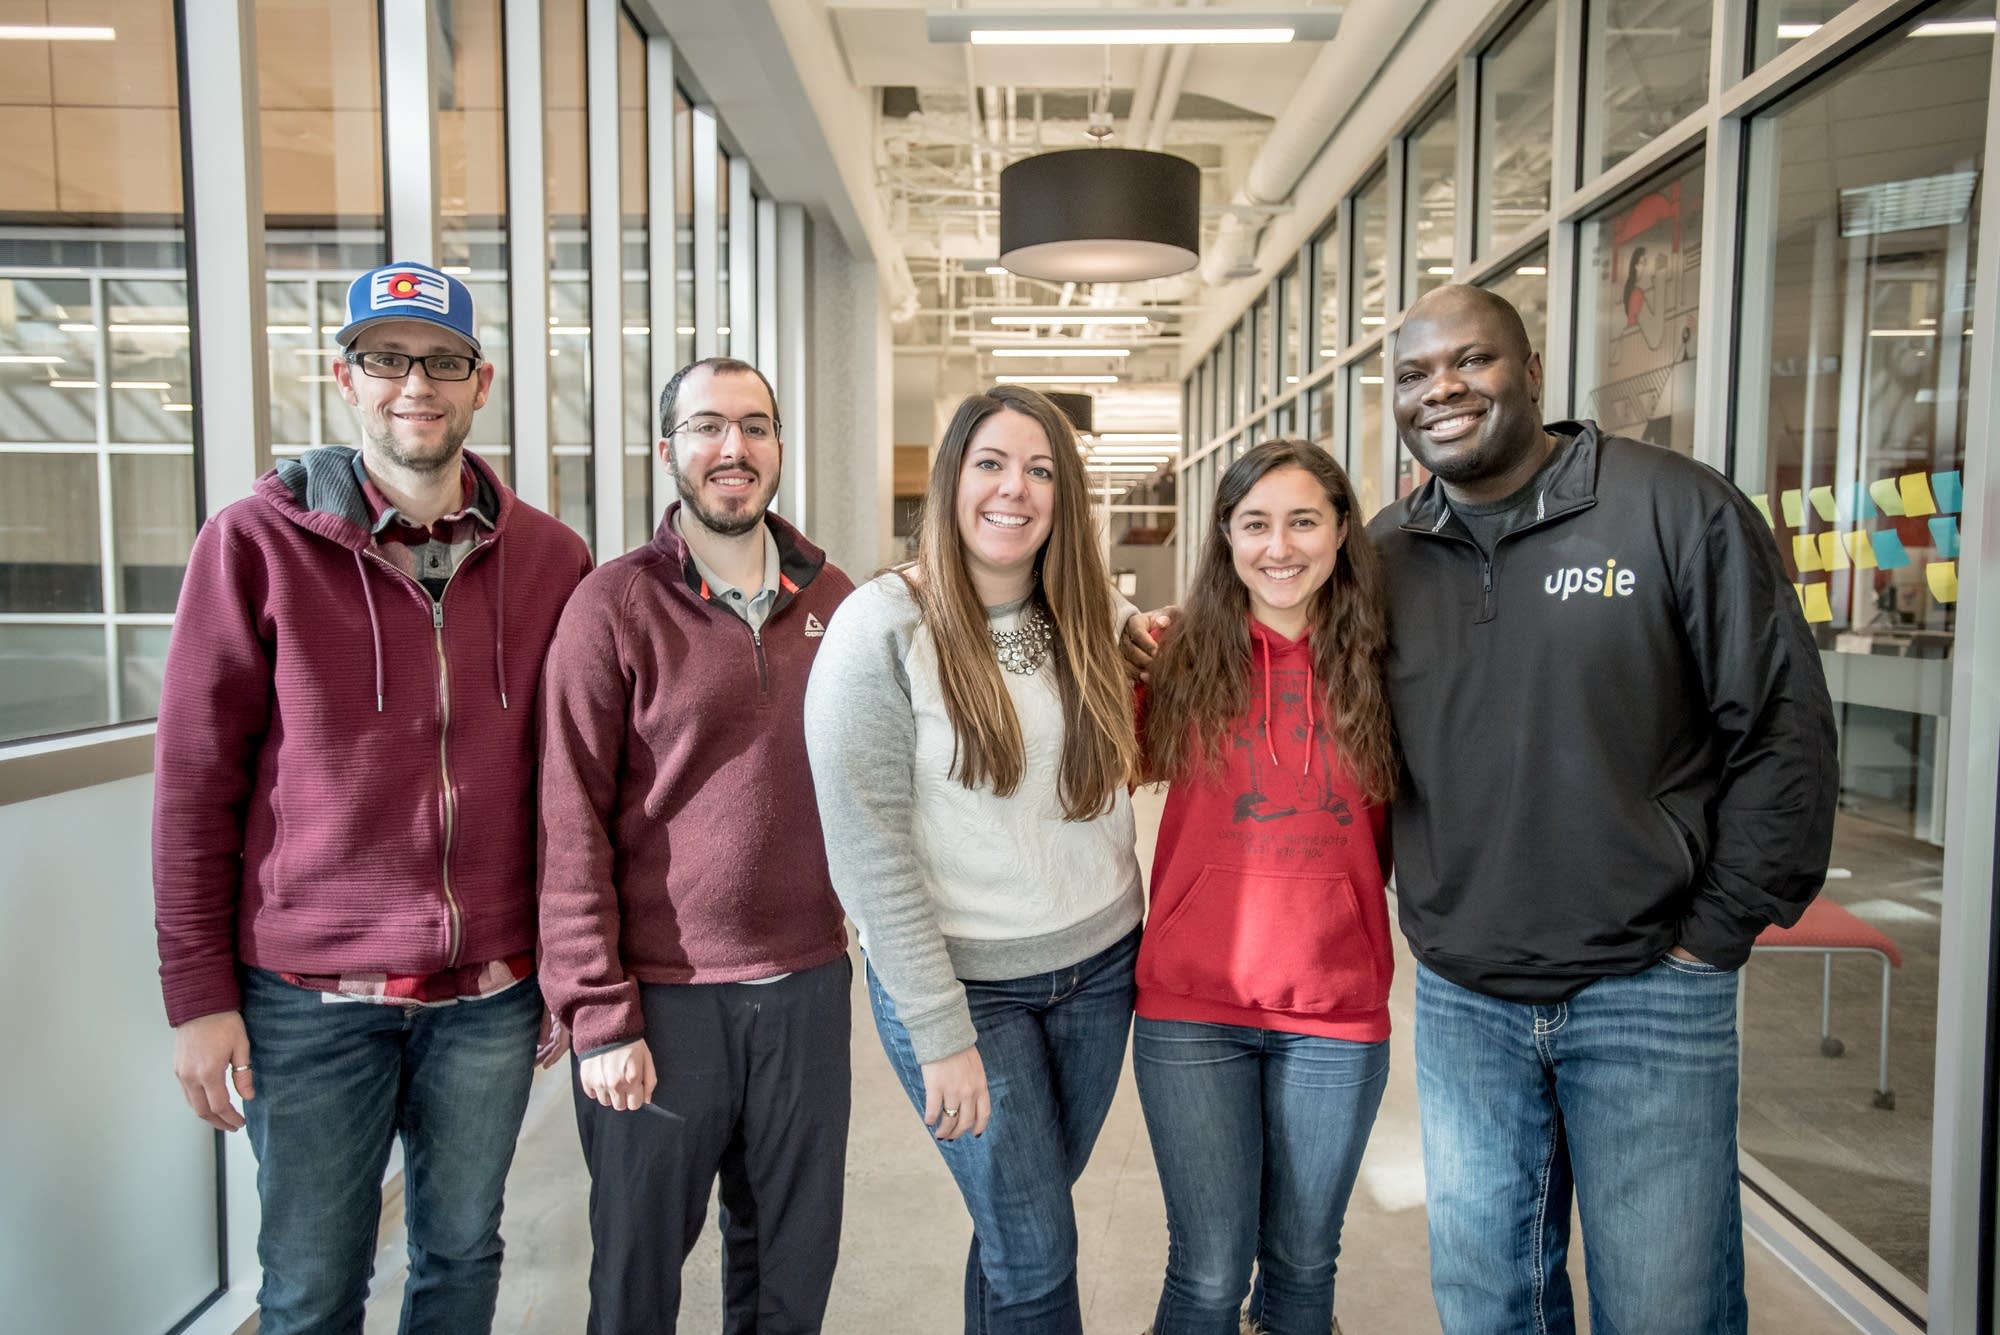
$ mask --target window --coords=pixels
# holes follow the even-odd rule
[[[1520,312],[1532,349],[1542,354],[1545,362],[1548,356],[1546,345],[1548,305],[1547,251],[1537,251],[1524,258],[1501,276],[1488,280],[1484,286],[1505,298]]]
[[[1751,38],[1753,63],[1759,66],[1793,47],[1847,7],[1851,0],[1760,0],[1753,8],[1754,17]]]
[[[1454,232],[1456,209],[1457,120],[1454,97],[1448,91],[1440,105],[1413,131],[1406,142],[1404,262],[1406,278],[1403,289],[1410,299],[1451,282],[1454,274]]]
[[[652,420],[649,243],[646,42],[631,14],[621,9],[618,34],[619,128],[622,292],[621,360],[623,382],[624,539],[627,550],[643,545],[652,533],[655,425]]]
[[[44,44],[33,65],[41,78],[8,90],[19,131],[8,147],[14,170],[0,199],[0,223],[8,235],[0,275],[0,577],[0,742],[144,718],[155,712],[168,631],[196,524],[191,355],[174,8],[170,0],[119,5],[115,40]]]
[[[1585,137],[1580,180],[1587,180],[1638,150],[1704,104],[1708,93],[1708,65],[1713,0],[1590,0],[1586,7],[1583,108]]]
[[[1386,173],[1379,168],[1353,199],[1354,237],[1355,252],[1350,272],[1357,276],[1356,338],[1365,337],[1384,325],[1390,299],[1386,290],[1388,278],[1386,253],[1388,196]]]
[[[1696,341],[1701,263],[1702,174],[1699,159],[1678,166],[1583,225],[1580,233],[1577,317],[1577,381],[1581,415],[1596,420],[1605,431],[1642,439],[1689,454],[1693,452]]]
[[[1349,407],[1349,434],[1346,464],[1364,523],[1383,507],[1382,483],[1385,472],[1383,357],[1380,349],[1346,368],[1347,385],[1346,396]]]
[[[1339,226],[1337,218],[1315,240],[1312,251],[1319,278],[1317,304],[1317,344],[1312,365],[1316,366],[1335,356],[1341,344],[1340,295],[1340,239]]]
[[[1526,11],[1479,60],[1478,205],[1475,228],[1474,255],[1483,256],[1549,209],[1551,189],[1556,27],[1554,6],[1543,2]]]
[[[1276,387],[1277,392],[1284,393],[1299,383],[1304,366],[1301,356],[1301,307],[1303,295],[1304,261],[1300,260],[1288,268],[1280,280],[1278,301],[1280,311],[1279,350],[1280,354]]]
[[[674,95],[673,118],[675,145],[673,157],[675,174],[674,195],[675,204],[674,247],[676,327],[675,331],[676,367],[683,367],[695,361],[696,326],[693,155],[693,111],[691,103],[677,88]]]
[[[543,47],[546,200],[548,212],[550,268],[548,287],[550,351],[549,383],[552,456],[551,509],[594,548],[594,491],[591,360],[592,356],[588,179],[587,70],[583,0],[548,0],[543,12]]]

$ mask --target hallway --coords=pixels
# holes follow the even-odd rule
[[[958,1329],[962,1264],[969,1227],[955,1192],[896,1083],[869,1021],[865,992],[857,976],[853,1051],[854,1100],[842,1258],[825,1329],[828,1335],[926,1335]],[[1414,967],[1398,933],[1391,1077],[1347,1221],[1337,1311],[1347,1335],[1430,1335],[1439,1329],[1428,1296],[1422,1172],[1410,1046]],[[587,1186],[563,1066],[538,1080],[510,1181],[505,1228],[508,1250],[494,1335],[564,1335],[581,1330],[587,1306]],[[1136,1335],[1150,1322],[1165,1256],[1164,1212],[1128,1059],[1126,1074],[1089,1169],[1076,1190],[1085,1325],[1090,1332]],[[1752,1331],[1831,1335],[1852,1329],[1761,1245],[1746,1244]],[[693,1335],[717,1330],[719,1321],[719,1245],[712,1218],[687,1266],[681,1328]],[[366,1329],[369,1335],[394,1335],[400,1299],[403,1243],[400,1226],[385,1229]],[[1149,864],[1162,798],[1146,791],[1135,797],[1142,865]],[[1582,1309],[1581,1247],[1571,1257]]]

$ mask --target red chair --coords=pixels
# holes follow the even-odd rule
[[[1880,1045],[1877,1088],[1873,1099],[1876,1107],[1893,1111],[1896,1096],[1888,1086],[1889,1026],[1891,998],[1891,970],[1901,965],[1899,948],[1882,932],[1854,915],[1846,908],[1822,895],[1807,908],[1799,921],[1790,928],[1771,926],[1758,935],[1752,953],[1817,953],[1823,956],[1821,1053],[1826,1057],[1839,1057],[1845,1045],[1830,1033],[1832,959],[1835,954],[1873,955],[1881,961]]]

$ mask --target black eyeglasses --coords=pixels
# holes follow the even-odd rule
[[[731,418],[717,413],[698,413],[691,416],[668,432],[669,436],[684,432],[700,443],[717,443],[725,437],[730,426],[737,426],[746,440],[760,442],[776,439],[780,428],[776,420],[766,414],[750,414],[740,418]]]
[[[386,351],[367,351],[346,354],[346,360],[360,368],[365,375],[375,378],[404,379],[413,365],[421,366],[427,379],[442,382],[459,382],[471,378],[479,364],[479,358],[463,354],[436,354],[418,356]]]

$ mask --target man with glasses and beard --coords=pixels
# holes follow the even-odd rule
[[[779,1335],[820,1330],[837,1256],[849,1107],[850,968],[840,908],[831,887],[803,734],[803,691],[826,624],[853,584],[792,526],[766,511],[780,479],[781,427],[769,382],[749,363],[716,357],[682,368],[661,392],[659,453],[679,492],[650,545],[606,564],[585,580],[563,616],[550,657],[542,762],[544,979],[551,1005],[572,1029],[578,1126],[591,1177],[591,1333],[673,1332],[679,1315],[682,1265],[701,1230],[712,1185],[721,1177],[725,1333]]]
[[[360,424],[360,449],[327,446],[282,463],[203,527],[189,560],[165,670],[158,724],[153,849],[161,975],[180,1084],[196,1115],[225,1132],[246,1126],[259,1163],[262,1333],[360,1329],[376,1245],[383,1174],[393,1140],[402,1138],[409,1265],[400,1328],[408,1335],[488,1331],[500,1276],[502,1194],[537,1060],[552,1065],[564,1048],[535,980],[536,709],[543,659],[564,603],[591,564],[582,540],[552,517],[521,502],[463,442],[495,376],[481,356],[469,290],[425,264],[389,264],[353,282],[332,375]]]

